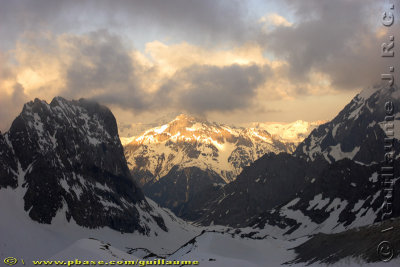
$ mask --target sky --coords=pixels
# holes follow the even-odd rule
[[[234,124],[271,121],[280,122],[330,120],[360,91],[379,82],[381,73],[387,72],[388,61],[380,56],[380,47],[391,32],[398,32],[398,23],[389,28],[382,25],[381,16],[390,1],[381,0],[253,0],[247,1],[229,0],[151,0],[143,1],[105,0],[61,1],[43,0],[0,0],[0,130],[4,132],[9,128],[12,121],[21,111],[24,103],[39,98],[50,102],[54,96],[62,96],[68,99],[88,98],[98,101],[112,109],[120,127],[126,129],[135,124],[150,122],[167,115],[185,113],[205,117],[212,121]]]

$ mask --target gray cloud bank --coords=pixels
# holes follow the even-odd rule
[[[74,98],[84,95],[93,95],[93,99],[105,103],[119,106],[137,111],[146,111],[156,108],[175,108],[199,114],[210,111],[228,111],[243,108],[250,106],[255,95],[257,87],[264,83],[270,70],[267,66],[260,66],[254,65],[248,66],[232,65],[223,67],[203,65],[196,65],[184,68],[180,70],[162,84],[156,92],[148,92],[146,88],[142,88],[138,80],[142,79],[143,72],[135,73],[141,66],[129,57],[130,50],[125,47],[121,39],[105,31],[99,31],[90,34],[90,42],[83,42],[78,38],[74,38],[73,43],[77,51],[83,52],[81,57],[77,57],[66,69],[66,87],[62,94],[70,98]]]
[[[127,1],[123,0],[88,0],[78,1],[60,0],[56,1],[50,0],[37,0],[33,1],[25,0],[0,0],[0,19],[1,25],[8,25],[0,28],[0,36],[7,36],[11,46],[21,33],[28,30],[44,29],[56,33],[60,33],[83,29],[104,28],[122,29],[139,33],[152,31],[166,34],[179,39],[189,39],[207,44],[241,42],[247,40],[255,29],[249,22],[248,10],[243,1],[235,0],[222,0],[218,1],[210,0],[148,0],[144,1],[138,0]],[[3,40],[3,45],[7,44],[7,40]]]
[[[286,0],[288,6],[296,16],[299,21],[292,27],[278,27],[273,31],[260,38],[260,42],[277,56],[286,59],[289,63],[289,69],[290,77],[294,83],[306,80],[310,71],[319,71],[329,75],[335,88],[341,90],[352,90],[372,85],[378,81],[381,73],[387,71],[388,62],[381,58],[380,46],[384,42],[389,42],[388,35],[378,36],[376,31],[385,28],[381,23],[383,8],[383,3],[375,0],[308,0],[304,1]],[[399,24],[397,23],[391,27],[391,32],[399,32]],[[398,59],[394,64],[400,67]]]

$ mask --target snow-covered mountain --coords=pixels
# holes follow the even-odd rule
[[[153,183],[166,175],[175,165],[181,168],[192,167],[197,167],[203,170],[211,170],[218,174],[226,182],[230,182],[239,174],[242,168],[268,152],[291,152],[289,147],[263,129],[230,127],[222,124],[213,123],[187,115],[181,114],[169,123],[146,131],[139,136],[124,140],[125,155],[131,170],[135,173],[139,172],[148,174],[148,180],[140,180],[141,184]]]
[[[40,223],[50,224],[57,215],[85,227],[94,228],[107,226],[113,229],[123,232],[131,232],[138,231],[144,233],[150,231],[146,220],[155,222],[166,231],[162,218],[157,215],[151,213],[152,209],[147,203],[141,190],[135,183],[130,174],[123,152],[123,148],[120,142],[115,118],[109,109],[96,103],[85,100],[69,101],[57,96],[50,104],[38,99],[25,104],[21,113],[14,121],[8,132],[0,136],[0,195],[6,194],[3,188],[10,194],[24,203],[21,207],[28,214],[31,219]],[[143,214],[147,214],[148,219],[143,219]]]
[[[141,184],[146,195],[161,205],[169,208],[179,215],[182,210],[182,205],[189,201],[205,188],[214,184],[224,184],[233,180],[241,172],[243,168],[266,153],[271,152],[277,153],[286,151],[291,152],[294,147],[292,143],[284,143],[261,128],[237,128],[211,122],[198,118],[181,114],[167,124],[147,130],[141,135],[133,138],[123,139],[125,155],[134,178]]]

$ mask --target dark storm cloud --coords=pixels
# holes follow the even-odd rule
[[[269,51],[273,51],[276,56],[284,58],[289,61],[289,74],[293,83],[300,82],[307,82],[307,75],[312,71],[318,71],[328,74],[331,78],[334,86],[338,89],[352,89],[371,85],[378,80],[382,71],[386,71],[384,67],[387,63],[380,56],[380,46],[383,41],[389,41],[386,35],[380,38],[376,37],[376,30],[385,27],[379,23],[383,12],[382,5],[378,5],[378,1],[370,0],[339,0],[335,1],[327,0],[315,0],[301,1],[287,0],[286,2],[293,12],[297,20],[293,27],[279,27],[264,36],[264,43]]]
[[[49,30],[55,31],[63,29],[65,30],[69,30],[71,25],[65,22],[63,18],[66,18],[68,14],[71,14],[71,1],[61,1],[39,0],[34,1],[22,0],[15,0],[11,1],[5,0],[0,0],[0,48],[8,49],[14,46],[17,39],[26,31]]]
[[[196,65],[184,69],[180,71],[166,84],[161,88],[159,93],[158,98],[163,99],[171,99],[174,105],[190,112],[199,114],[210,111],[229,111],[246,108],[252,105],[258,87],[265,82],[266,78],[272,71],[267,67],[261,67],[256,65],[248,66],[233,65],[221,67],[213,66],[200,66]]]
[[[116,3],[109,1],[101,1],[106,5],[110,6],[109,10],[113,10],[109,14],[117,9],[122,12],[126,11],[129,15],[128,20],[134,23],[141,22],[140,26],[146,28],[154,24],[171,33],[175,31],[183,35],[183,38],[207,41],[215,44],[216,41],[226,41],[226,39],[245,41],[252,28],[246,23],[247,15],[247,11],[246,7],[242,1],[234,0],[223,0],[219,1],[211,0],[170,0],[166,1],[156,0],[149,0],[147,1],[124,1]]]
[[[130,80],[134,68],[127,51],[118,37],[110,34],[106,31],[100,31],[88,34],[90,42],[85,38],[83,39],[78,37],[69,39],[69,44],[77,48],[78,52],[70,66],[68,68],[67,73],[68,89],[75,93],[76,90],[83,90],[101,88],[106,88],[112,85],[117,85],[126,81]]]
[[[66,68],[66,72],[65,76],[66,82],[66,87],[61,94],[69,98],[77,98],[83,95],[91,95],[94,100],[129,108],[133,110],[141,110],[145,108],[146,94],[138,84],[135,74],[135,62],[129,54],[131,50],[127,47],[119,36],[112,34],[105,30],[101,30],[82,36],[73,36],[68,38],[69,46],[73,47],[73,60]]]
[[[88,27],[92,30],[98,28],[115,28],[138,33],[159,31],[174,37],[216,44],[216,40],[233,42],[246,40],[252,29],[246,21],[248,17],[246,7],[243,2],[236,0],[232,1],[224,0],[220,1],[208,0],[170,0],[166,1],[160,0],[133,1],[115,0],[96,0],[74,1],[62,0],[58,1],[48,0],[37,0],[33,1],[23,0],[16,0],[10,1],[0,0],[0,35],[4,46],[8,39],[9,44],[13,44],[20,34],[28,30],[49,30],[56,33],[68,32]]]

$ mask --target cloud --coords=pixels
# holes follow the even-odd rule
[[[31,98],[40,97],[50,101],[53,96],[60,95],[70,99],[88,98],[110,105],[140,113],[153,110],[179,109],[183,112],[202,114],[213,111],[227,111],[247,108],[253,104],[259,89],[272,74],[272,68],[277,65],[264,58],[259,47],[249,44],[229,50],[209,50],[186,43],[169,46],[157,41],[148,44],[147,55],[143,54],[136,50],[122,37],[105,30],[99,30],[81,35],[67,34],[57,35],[47,34],[26,34],[18,43],[13,55],[16,62],[12,68],[15,81],[22,85],[25,93]]]
[[[372,0],[330,0],[284,1],[287,12],[270,13],[260,19],[247,9],[256,5],[239,1],[194,1],[190,0],[152,1],[84,1],[78,5],[72,1],[51,1],[47,0],[29,1],[5,1],[0,10],[0,24],[8,27],[1,27],[0,62],[7,62],[0,67],[0,95],[2,103],[14,103],[20,109],[22,99],[38,97],[48,100],[57,95],[73,98],[84,97],[94,99],[117,109],[141,114],[167,110],[205,114],[252,112],[265,113],[260,110],[276,109],[276,102],[286,100],[301,101],[310,96],[337,95],[339,90],[344,94],[373,84],[387,68],[392,61],[380,58],[380,44],[388,39],[389,31],[379,24],[382,9]],[[400,27],[396,23],[390,30],[397,33]],[[2,118],[8,116],[3,109]],[[394,69],[400,69],[397,62]]]
[[[0,132],[4,132],[9,129],[9,127],[17,114],[22,110],[23,104],[30,100],[25,93],[23,88],[19,83],[14,83],[12,87],[8,89],[11,90],[11,94],[8,94],[5,90],[0,90],[0,107],[1,105],[0,114]]]
[[[159,41],[154,41],[146,44],[146,51],[152,59],[154,63],[170,70],[170,73],[173,73],[179,69],[193,65],[207,65],[224,66],[234,64],[244,65],[249,64],[275,64],[279,62],[273,62],[263,56],[263,48],[254,42],[245,43],[239,46],[232,47],[231,49],[211,49],[185,42],[168,45]]]
[[[159,36],[161,34],[180,40],[190,40],[212,45],[223,43],[237,43],[248,39],[254,29],[248,22],[249,18],[246,4],[241,1],[235,0],[223,0],[219,1],[209,0],[170,0],[166,1],[158,0],[149,0],[145,1],[137,0],[130,1],[120,0],[89,0],[81,1],[78,5],[75,1],[63,0],[58,1],[48,0],[38,0],[34,1],[24,0],[15,0],[11,1],[2,1],[0,12],[0,25],[8,25],[0,28],[0,36],[5,39],[3,45],[11,47],[24,31],[43,30],[59,34],[76,30],[80,32],[102,28],[107,28],[111,30],[121,31],[134,36],[142,36],[152,32]]]
[[[71,98],[83,95],[104,103],[127,108],[139,112],[155,109],[172,107],[179,108],[184,111],[200,114],[212,111],[226,111],[248,107],[257,93],[257,89],[265,80],[270,71],[269,66],[231,64],[228,60],[223,66],[194,64],[198,60],[193,60],[181,65],[177,64],[169,66],[158,65],[158,57],[150,67],[140,66],[141,61],[131,56],[130,51],[124,46],[119,38],[104,31],[100,31],[86,35],[83,42],[80,37],[69,38],[69,45],[76,47],[77,54],[67,68],[66,75],[66,87],[61,93]],[[154,72],[154,68],[158,70],[153,76],[162,80],[160,87],[151,91],[141,87],[143,79],[149,79],[143,76],[149,72]],[[165,68],[176,68],[172,75],[165,75]]]
[[[389,41],[387,36],[378,35],[376,31],[382,26],[378,24],[382,13],[382,7],[372,0],[356,0],[352,1],[344,0],[333,1],[327,0],[293,1],[287,0],[286,2],[295,15],[296,21],[292,27],[277,27],[273,30],[265,34],[262,40],[266,49],[276,56],[288,62],[289,76],[291,83],[310,82],[309,76],[314,72],[319,72],[328,75],[332,86],[339,90],[353,90],[372,85],[379,80],[380,74],[388,63],[380,57],[380,43]]]
[[[267,110],[269,101],[292,99],[308,95],[319,95],[333,92],[327,73],[315,72],[308,73],[308,81],[293,83],[290,78],[290,64],[283,60],[273,60],[264,56],[262,47],[255,43],[251,42],[229,49],[209,49],[185,42],[168,45],[159,41],[148,42],[144,54],[132,47],[130,42],[119,35],[106,30],[99,30],[83,34],[66,34],[56,35],[49,33],[26,33],[18,42],[12,55],[16,64],[11,64],[8,72],[12,74],[14,80],[24,88],[24,94],[29,98],[39,97],[50,101],[53,96],[60,95],[70,99],[87,98],[112,106],[138,113],[169,110],[176,110],[204,115],[210,113],[243,110]],[[9,95],[14,91],[12,83],[8,84]]]
[[[271,13],[267,15],[260,18],[262,19],[259,19],[259,23],[261,23],[265,24],[265,25],[264,29],[268,31],[271,26],[278,26],[289,27],[293,25],[293,23],[289,22],[286,18],[276,13]]]
[[[23,86],[16,81],[15,77],[15,73],[12,67],[8,64],[9,56],[6,54],[0,51],[0,62],[3,62],[0,65],[0,127],[0,131],[4,132],[8,129],[12,121],[17,113],[22,110],[22,106],[28,99],[25,94]]]
[[[72,48],[72,59],[67,66],[65,75],[66,85],[61,94],[70,98],[75,98],[78,96],[85,97],[110,104],[114,104],[130,108],[133,110],[141,110],[145,108],[145,93],[140,86],[138,81],[140,77],[137,72],[135,59],[131,57],[130,50],[120,37],[112,34],[104,30],[92,32],[84,36],[69,36],[66,41]]]
[[[270,68],[267,66],[261,67],[256,65],[242,66],[236,64],[222,67],[205,65],[194,65],[179,71],[159,91],[156,98],[160,101],[164,99],[170,99],[175,106],[192,113],[200,114],[212,111],[229,111],[246,108],[252,105],[252,102],[257,93],[257,88],[264,83],[270,73]]]
[[[231,51],[212,51],[185,43],[168,46],[158,41],[147,44],[147,51],[150,58],[126,46],[121,38],[106,31],[98,31],[84,36],[77,36],[69,37],[65,40],[71,48],[69,54],[73,54],[72,59],[66,68],[65,87],[61,94],[70,98],[75,98],[84,96],[108,104],[139,112],[172,108],[179,109],[183,112],[202,114],[212,111],[226,111],[247,108],[253,104],[259,88],[272,73],[272,63],[264,59],[258,47],[251,47],[237,48]],[[152,83],[153,86],[146,87]]]
[[[22,105],[30,99],[24,94],[24,88],[19,84],[14,84],[13,91],[11,95],[9,95],[2,91],[0,91],[0,107],[1,105],[0,114],[0,131],[6,131],[9,127],[16,114],[22,110]]]

